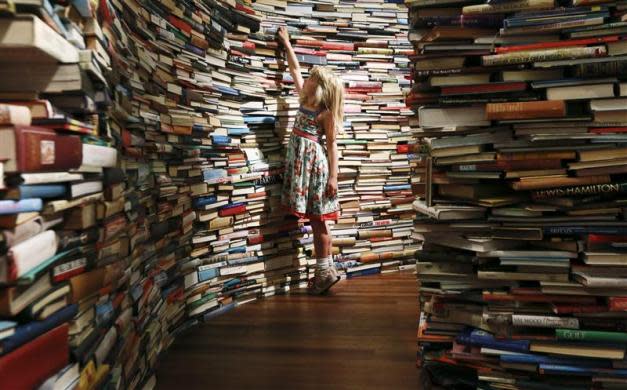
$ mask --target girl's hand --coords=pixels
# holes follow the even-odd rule
[[[338,187],[337,178],[336,176],[329,176],[326,188],[326,196],[329,198],[334,198],[337,194]]]
[[[285,45],[289,44],[290,39],[288,31],[286,27],[284,26],[280,26],[277,32],[277,35],[278,39],[281,44]]]

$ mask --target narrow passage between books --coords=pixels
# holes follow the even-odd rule
[[[180,335],[160,362],[157,371],[158,389],[176,389],[185,383],[185,388],[242,389],[417,389],[418,371],[415,366],[416,355],[415,336],[417,309],[416,279],[412,272],[359,278],[341,282],[325,297],[312,297],[298,293],[270,298],[247,304]]]

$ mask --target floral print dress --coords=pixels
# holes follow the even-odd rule
[[[317,124],[316,119],[319,113],[300,107],[296,117],[294,128],[289,141],[286,153],[285,168],[282,190],[282,203],[288,212],[302,218],[317,220],[336,220],[339,216],[339,209],[337,197],[329,198],[326,194],[326,188],[329,175],[329,169],[326,149],[322,137],[324,133],[323,129]]]

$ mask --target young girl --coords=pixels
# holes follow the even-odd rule
[[[336,134],[343,127],[344,90],[341,80],[325,67],[314,67],[310,72],[310,77],[303,82],[298,61],[290,42],[290,38],[286,28],[282,26],[278,32],[278,39],[285,49],[290,72],[293,78],[296,90],[300,97],[300,106],[287,149],[282,196],[282,202],[289,212],[300,217],[309,219],[313,230],[315,251],[317,256],[315,277],[309,281],[308,291],[313,294],[322,294],[329,290],[340,278],[333,264],[331,252],[332,248],[331,236],[326,221],[339,218],[339,210],[337,198],[338,157],[337,153]]]

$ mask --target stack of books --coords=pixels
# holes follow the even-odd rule
[[[95,19],[96,11],[90,2],[76,1],[59,4],[44,1],[10,1],[0,20],[0,352],[0,381],[5,388],[35,388],[44,383],[50,388],[73,388],[81,381],[86,386],[99,383],[116,370],[120,378],[123,347],[140,341],[130,322],[134,315],[151,317],[131,296],[129,289],[142,271],[138,262],[132,266],[129,260],[128,220],[125,205],[124,172],[117,166],[118,152],[109,130],[107,113],[110,103],[107,75],[111,70],[112,58],[105,49],[105,38]]]
[[[414,237],[423,242],[417,262],[421,299],[419,363],[429,372],[433,381],[443,386],[479,388],[549,388],[553,389],[624,388],[627,384],[625,377],[625,304],[627,297],[627,195],[627,4],[619,1],[443,1],[414,0],[404,2],[409,6],[412,30],[409,35],[417,53],[412,57],[413,85],[407,104],[417,110],[419,133],[430,150],[426,165],[425,196],[413,204],[417,212],[429,220],[416,219]]]
[[[405,105],[404,98],[409,86],[408,56],[413,50],[407,39],[407,11],[400,1],[374,1],[362,2],[270,1],[260,0],[252,4],[252,8],[264,17],[261,26],[266,35],[273,36],[279,26],[287,25],[305,78],[312,66],[321,65],[331,68],[344,82],[346,94],[344,131],[338,136],[339,162],[338,196],[341,209],[341,218],[332,228],[335,262],[349,277],[382,272],[397,271],[412,261],[416,247],[410,237],[414,214],[411,204],[415,198],[410,177],[411,169],[418,164],[409,118],[413,114]],[[287,143],[299,101],[293,91],[293,84],[284,61],[266,57],[265,61],[273,72],[272,77],[278,70],[282,93],[276,98],[278,111],[276,134]],[[310,236],[306,248],[308,254],[311,249]]]

